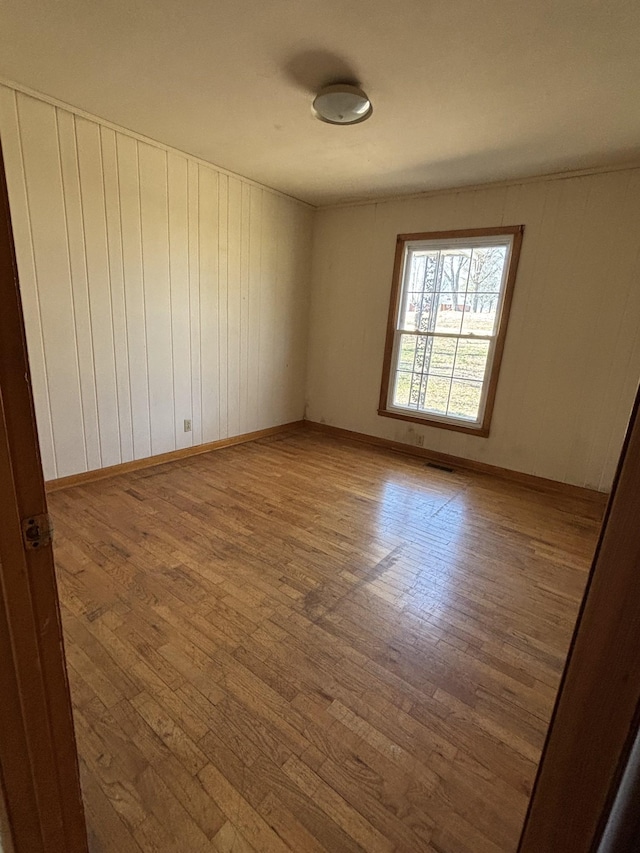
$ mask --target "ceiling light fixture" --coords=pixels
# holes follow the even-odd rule
[[[317,94],[313,102],[312,109],[315,116],[320,120],[331,124],[346,125],[360,123],[371,116],[373,109],[371,102],[366,94],[359,87],[349,84],[336,84],[324,87]]]

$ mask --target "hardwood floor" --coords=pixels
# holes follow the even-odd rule
[[[342,851],[489,853],[514,852],[598,530],[601,507],[590,501],[542,493],[482,475],[446,473],[411,458],[307,432],[298,432],[54,493],[48,498],[56,527],[56,555],[90,842],[93,853],[160,851],[236,853]]]

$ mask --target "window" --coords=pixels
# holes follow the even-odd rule
[[[491,229],[399,235],[398,239],[388,326],[379,414],[484,436],[488,435],[524,225]]]

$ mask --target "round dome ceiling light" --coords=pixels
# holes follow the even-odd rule
[[[328,123],[340,125],[348,125],[362,122],[371,116],[373,109],[371,102],[365,93],[356,86],[348,84],[337,84],[324,87],[317,94],[313,102],[312,109],[315,116],[320,120]]]

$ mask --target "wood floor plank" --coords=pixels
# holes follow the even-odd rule
[[[598,531],[600,511],[593,501],[548,493],[486,476],[429,469],[419,460],[313,433],[292,433],[56,492],[48,497],[56,528],[57,571],[92,853],[139,853],[210,850],[214,853],[359,853],[510,853],[514,851]]]
[[[257,850],[268,850],[274,853],[287,853],[288,847],[240,793],[213,764],[208,764],[202,770],[199,775],[203,785],[219,803],[221,809],[227,817],[239,831]]]
[[[144,692],[130,702],[140,715],[165,745],[171,753],[177,757],[194,777],[207,762],[206,756],[177,723],[168,711],[153,698]]]
[[[167,786],[207,837],[212,838],[217,834],[225,822],[225,816],[211,797],[207,794],[198,778],[189,773],[180,761],[172,755],[167,760],[158,766],[158,774]]]
[[[213,839],[213,846],[217,853],[255,853],[255,848],[250,845],[233,823],[227,820]]]
[[[80,764],[81,782],[85,800],[85,810],[87,819],[90,849],[92,853],[108,853],[113,850],[117,850],[122,853],[141,853],[141,848],[112,804],[96,777],[81,760]]]
[[[316,773],[293,755],[283,764],[283,770],[310,799],[317,803],[328,816],[366,850],[376,853],[391,853],[394,843],[383,835]]]
[[[306,853],[324,853],[327,849],[300,822],[291,811],[289,811],[275,794],[269,793],[258,808],[259,813],[292,850],[306,851]]]
[[[262,814],[261,807],[267,797],[271,794],[277,796],[289,812],[293,814],[298,822],[329,851],[338,850],[344,853],[356,853],[363,849],[350,832],[345,831],[321,805],[304,791],[290,775],[265,757],[261,757],[252,768],[253,775],[259,775],[264,784],[264,795],[260,797],[255,795],[253,782],[245,787],[246,796],[251,799],[256,809]],[[284,841],[287,836],[279,833]]]

